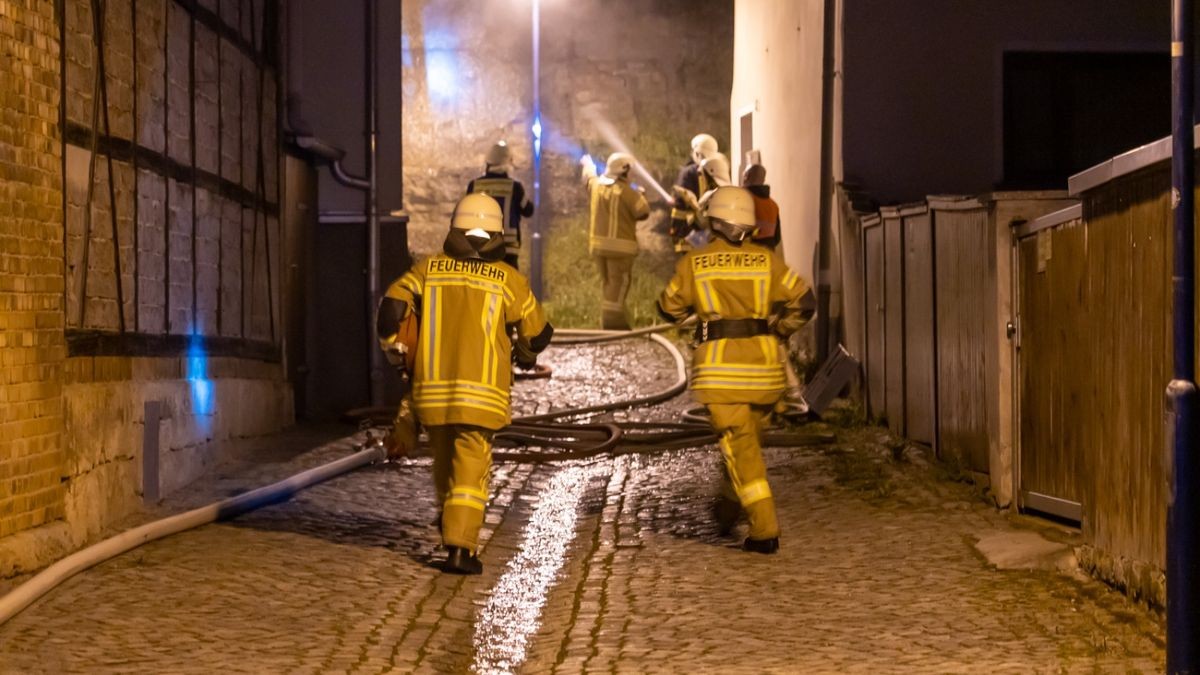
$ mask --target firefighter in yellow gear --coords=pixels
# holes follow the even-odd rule
[[[761,433],[766,418],[787,387],[778,342],[798,330],[815,312],[815,301],[809,285],[786,265],[777,254],[750,241],[756,223],[753,197],[743,187],[725,186],[717,188],[706,201],[705,219],[716,236],[704,247],[691,251],[677,263],[675,274],[658,300],[660,313],[670,321],[680,322],[693,312],[698,316],[691,388],[696,399],[709,409],[714,429],[718,432],[729,486],[749,518],[749,534],[743,545],[746,550],[771,554],[778,549],[779,527],[761,450]]]
[[[483,569],[477,555],[479,533],[488,499],[492,435],[510,422],[511,359],[524,369],[536,366],[536,355],[549,344],[553,331],[523,274],[504,261],[503,215],[497,201],[484,194],[468,194],[457,203],[443,253],[421,261],[388,288],[377,313],[377,330],[384,346],[394,338],[401,321],[414,312],[420,319],[412,376],[414,409],[418,418],[427,429],[434,460],[434,484],[441,507],[441,534],[448,553],[443,570],[450,573],[477,574]]]
[[[690,159],[680,170],[673,187],[674,202],[670,214],[669,231],[676,253],[684,253],[692,248],[686,239],[697,227],[697,203],[700,197],[717,186],[701,168],[701,164],[709,157],[718,153],[718,143],[714,137],[706,133],[701,133],[692,138]]]
[[[630,328],[624,303],[630,287],[633,264],[639,249],[636,236],[637,222],[648,218],[650,212],[648,203],[642,191],[630,185],[629,176],[634,159],[626,153],[617,152],[609,156],[603,176],[596,176],[594,165],[585,162],[583,174],[590,196],[589,253],[596,261],[602,283],[602,328],[624,330]]]

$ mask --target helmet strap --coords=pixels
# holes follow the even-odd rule
[[[506,247],[503,235],[499,233],[491,233],[488,238],[467,235],[466,231],[458,228],[451,228],[447,235],[442,250],[453,259],[473,259],[491,262],[502,260],[506,251]]]

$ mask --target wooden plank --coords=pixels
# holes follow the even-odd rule
[[[1074,336],[1075,344],[1091,352],[1090,368],[1085,374],[1092,403],[1077,422],[1090,450],[1084,461],[1084,533],[1099,548],[1113,555],[1165,565],[1165,501],[1163,471],[1163,392],[1170,375],[1170,273],[1171,267],[1169,177],[1166,167],[1161,167],[1119,179],[1086,194],[1084,206],[1089,248],[1086,331]]]
[[[934,444],[936,394],[935,385],[934,280],[932,226],[928,210],[903,217],[905,272],[905,371],[906,427],[909,438],[927,444]]]
[[[904,253],[902,223],[898,213],[893,211],[883,217],[884,241],[884,263],[885,277],[884,281],[885,307],[884,317],[885,329],[885,408],[889,429],[897,435],[905,435],[906,408],[905,393],[905,294]]]
[[[865,303],[866,368],[868,394],[867,399],[869,416],[877,418],[885,414],[885,359],[884,290],[883,229],[881,225],[863,228],[864,249]]]
[[[989,259],[987,230],[989,219],[987,209],[982,207],[971,209],[933,210],[935,261],[937,343],[937,433],[940,456],[961,463],[964,468],[985,473],[989,471],[989,421],[987,361],[988,318],[986,314]]]

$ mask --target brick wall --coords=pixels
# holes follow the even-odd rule
[[[86,544],[142,503],[141,449],[146,401],[161,402],[161,486],[165,493],[188,482],[214,463],[222,441],[273,432],[292,422],[292,399],[279,354],[281,303],[278,144],[275,97],[277,75],[266,9],[276,0],[62,0],[0,0],[0,578],[43,565],[70,549]],[[96,5],[103,6],[100,39],[96,39]]]
[[[0,1],[0,83],[0,537],[62,517],[65,494],[60,480],[63,458],[62,374],[66,352],[63,334],[62,293],[62,168],[58,130],[59,90],[59,43],[53,3],[40,0]]]

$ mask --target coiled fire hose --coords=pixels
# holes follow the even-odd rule
[[[689,448],[702,448],[717,442],[720,438],[712,429],[703,408],[689,410],[680,422],[613,422],[567,423],[560,420],[652,405],[666,401],[687,390],[687,370],[685,358],[676,345],[659,334],[693,323],[689,321],[679,325],[661,324],[630,331],[567,329],[556,331],[552,345],[593,344],[645,336],[667,350],[675,361],[676,381],[662,391],[638,397],[514,418],[510,425],[496,434],[494,440],[497,447],[531,446],[541,448],[562,448],[558,451],[493,451],[493,460],[532,463],[575,460],[596,456],[646,453]],[[833,443],[833,435],[795,432],[769,428],[764,434],[763,445],[771,447],[793,447]],[[390,420],[375,418],[366,422],[378,429],[385,427]]]
[[[682,393],[688,384],[685,360],[676,345],[658,334],[676,328],[672,324],[627,331],[563,330],[556,333],[556,344],[598,343],[646,335],[669,351],[675,361],[677,380],[672,386],[660,392],[636,398],[516,418],[511,425],[495,435],[498,447],[522,445],[562,448],[554,452],[493,452],[496,461],[544,462],[582,459],[603,454],[618,455],[707,446],[718,441],[710,426],[699,421],[696,411],[689,411],[690,422],[625,422],[569,423],[552,421],[659,403]],[[133,528],[63,558],[0,598],[0,625],[76,574],[152,541],[220,520],[226,520],[259,507],[283,501],[302,489],[385,459],[386,451],[376,436],[363,449],[351,455],[235,497]],[[833,442],[832,435],[798,434],[768,429],[763,445],[774,446],[810,445]]]

